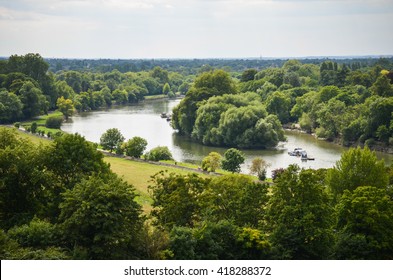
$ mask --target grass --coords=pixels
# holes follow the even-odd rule
[[[25,129],[26,128],[31,126],[33,122],[36,122],[38,127],[37,126],[37,130],[45,131],[43,132],[47,135],[49,131],[52,135],[58,132],[63,132],[59,129],[57,129],[49,128],[45,127],[46,120],[50,117],[57,117],[61,116],[62,118],[63,114],[62,113],[58,111],[55,111],[49,114],[40,116],[27,121],[21,122],[21,127],[22,125]]]
[[[185,175],[193,172],[179,169],[174,167],[163,166],[151,164],[143,162],[139,162],[127,160],[122,158],[110,157],[104,157],[105,162],[109,163],[112,171],[121,177],[130,184],[134,186],[139,196],[137,200],[142,206],[145,212],[150,212],[151,208],[152,200],[148,192],[148,187],[150,183],[151,177],[162,170],[166,170],[171,173],[172,172],[178,174]]]
[[[173,160],[164,160],[166,161],[162,161],[162,162],[175,165],[176,163],[176,165],[190,168],[197,169],[201,167],[200,165],[190,163],[182,162],[177,162]],[[218,169],[214,172],[225,175],[232,174],[231,172],[222,169]]]
[[[15,129],[15,130],[19,136],[20,137],[24,139],[28,139],[29,140],[33,143],[37,145],[41,144],[45,145],[49,145],[51,142],[49,139],[40,137],[36,135],[34,135],[30,133],[26,133],[15,128],[9,128],[11,129]]]

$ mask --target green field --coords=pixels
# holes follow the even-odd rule
[[[105,157],[104,161],[109,163],[113,172],[122,177],[130,184],[131,184],[135,187],[137,192],[139,195],[137,201],[142,205],[145,212],[149,212],[151,209],[151,199],[148,192],[148,187],[150,183],[151,177],[162,170],[166,170],[171,173],[172,172],[178,174],[185,175],[193,172],[179,169],[175,167],[162,166],[143,162],[132,161],[125,159],[113,157]]]

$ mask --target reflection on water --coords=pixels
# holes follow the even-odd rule
[[[178,135],[166,120],[160,117],[160,114],[164,112],[168,113],[181,101],[177,100],[156,100],[129,106],[121,107],[105,110],[83,113],[73,117],[72,120],[62,125],[63,130],[70,133],[78,133],[84,136],[88,140],[98,143],[102,134],[109,128],[118,128],[127,139],[137,136],[145,138],[148,143],[147,150],[157,146],[168,146],[177,161],[191,162],[199,164],[203,158],[210,152],[215,151],[223,155],[227,148],[210,147],[202,145],[193,141],[185,136]],[[295,163],[304,168],[331,168],[340,158],[341,154],[346,148],[324,141],[318,140],[310,135],[294,132],[286,132],[287,141],[278,145],[277,149],[263,150],[243,150],[246,156],[246,161],[242,168],[242,172],[247,173],[252,160],[256,157],[261,157],[269,163],[268,176],[272,169],[283,167],[284,168],[291,164]],[[288,152],[298,147],[305,149],[310,157],[314,157],[316,161],[308,161],[302,162],[300,158],[289,156]],[[391,164],[393,160],[393,156],[381,153],[377,153],[378,157],[385,159],[386,164]]]

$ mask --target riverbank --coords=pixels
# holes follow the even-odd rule
[[[116,155],[105,151],[99,150],[104,156],[104,161],[110,164],[111,170],[119,176],[123,178],[129,184],[134,186],[138,195],[136,201],[142,206],[145,213],[150,213],[152,200],[148,191],[148,186],[150,185],[151,177],[160,172],[164,171],[181,175],[186,175],[192,173],[196,173],[206,177],[224,175],[221,173],[212,173],[203,171],[197,168],[193,168],[189,166],[182,166],[181,163],[155,162],[123,156]],[[19,137],[27,139],[36,145],[49,145],[53,139],[38,135],[33,134],[25,130],[15,128],[10,125],[6,126],[0,125],[9,129],[13,129],[17,132]]]
[[[393,154],[393,147],[387,145],[381,142],[373,140],[371,143],[351,142],[345,145],[344,146],[343,142],[341,138],[336,138],[332,141],[330,141],[324,138],[321,138],[317,137],[315,133],[309,133],[304,130],[302,130],[298,124],[285,124],[287,125],[283,125],[284,131],[297,132],[302,134],[306,134],[314,137],[315,139],[328,142],[336,145],[341,147],[350,148],[354,148],[359,147],[364,148],[366,145],[370,150],[380,152],[380,153]]]

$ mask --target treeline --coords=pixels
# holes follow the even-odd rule
[[[145,216],[135,201],[135,189],[113,173],[103,159],[103,155],[96,150],[96,145],[89,143],[80,135],[63,135],[46,145],[37,146],[18,137],[15,131],[1,127],[0,132],[0,259],[393,259],[393,167],[386,168],[369,149],[349,149],[333,169],[325,170],[305,170],[293,165],[284,170],[275,170],[273,185],[261,183],[243,175],[228,175],[216,177],[202,177],[195,174],[183,175],[159,173],[154,176],[149,187],[153,202],[151,215]]]
[[[41,114],[45,114],[50,110],[63,107],[57,103],[61,99],[61,103],[68,102],[68,111],[75,109],[79,111],[86,111],[114,105],[123,105],[137,102],[149,95],[163,95],[174,98],[176,93],[183,94],[187,92],[192,78],[157,67],[149,71],[133,72],[122,73],[117,70],[103,73],[99,73],[76,71],[61,71],[54,74],[48,70],[50,65],[38,54],[28,54],[23,56],[13,55],[7,60],[0,61],[0,123],[9,123],[32,118]]]
[[[299,123],[301,128],[310,133],[315,133],[317,137],[339,142],[345,145],[364,144],[371,146],[377,141],[384,147],[393,145],[393,85],[393,64],[389,60],[381,59],[375,65],[364,67],[360,63],[342,64],[331,61],[324,61],[320,65],[304,64],[296,60],[289,60],[280,68],[270,68],[259,71],[250,68],[238,75],[238,80],[233,79],[224,70],[217,70],[201,74],[197,77],[183,100],[173,111],[173,125],[179,132],[190,136],[203,144],[219,146],[233,146],[247,148],[262,147],[274,147],[282,138],[281,125],[291,123]]]
[[[281,67],[289,59],[269,58],[223,59],[69,59],[48,58],[44,59],[49,63],[49,70],[53,72],[73,70],[78,71],[100,72],[103,73],[117,70],[123,73],[132,72],[149,71],[158,66],[171,72],[177,72],[186,75],[194,75],[214,69],[223,69],[230,72],[242,72],[250,68],[254,68],[260,70],[272,67]],[[339,58],[330,58],[330,60],[340,64],[345,64],[360,68],[374,65],[379,59],[379,57],[365,57],[349,58],[341,57]],[[314,64],[319,65],[328,58],[300,58],[299,61],[303,64]],[[391,62],[393,58],[385,58]]]

